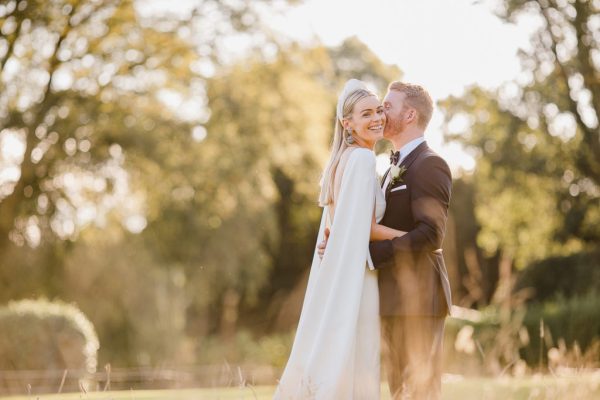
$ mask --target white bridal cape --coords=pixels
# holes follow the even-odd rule
[[[380,399],[380,343],[377,276],[375,271],[368,268],[368,247],[371,223],[374,213],[378,222],[385,212],[385,199],[376,177],[374,153],[367,149],[353,149],[344,168],[340,188],[335,203],[335,210],[326,251],[322,260],[317,256],[316,245],[299,323],[290,357],[273,399],[282,400],[294,399],[339,400],[360,399],[371,400]],[[325,206],[316,243],[322,242],[328,219],[329,207]]]

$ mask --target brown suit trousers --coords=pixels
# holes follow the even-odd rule
[[[441,396],[441,362],[444,326],[444,317],[425,317],[390,316],[381,318],[382,333],[386,347],[384,354],[386,355],[386,367],[390,391],[394,400],[439,400]]]

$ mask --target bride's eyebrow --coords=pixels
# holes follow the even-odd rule
[[[383,107],[384,106],[380,105],[375,108],[370,108],[364,109],[360,111],[361,114],[365,112],[371,112],[376,111],[383,108]]]

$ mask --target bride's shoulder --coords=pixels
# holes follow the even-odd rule
[[[348,162],[354,164],[369,166],[375,166],[376,159],[373,151],[365,148],[354,148],[346,151],[350,151]]]

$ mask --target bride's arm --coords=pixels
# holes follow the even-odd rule
[[[390,240],[402,236],[407,233],[406,232],[390,228],[380,224],[376,223],[375,217],[373,215],[371,226],[370,237],[370,241]]]

